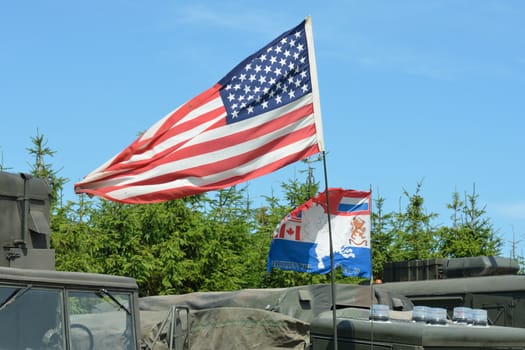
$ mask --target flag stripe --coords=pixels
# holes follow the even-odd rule
[[[170,153],[166,152],[163,157],[156,159],[150,159],[149,165],[140,169],[141,172],[154,168],[160,163],[170,163],[172,170],[176,171],[200,164],[204,164],[209,163],[210,155],[215,159],[229,158],[233,154],[244,153],[248,150],[262,148],[267,144],[281,138],[279,144],[283,144],[294,141],[293,139],[287,140],[285,136],[296,132],[307,125],[314,125],[313,118],[305,118],[304,115],[313,114],[312,104],[300,108],[264,124],[254,125],[250,128],[245,130],[231,133],[226,137],[218,138],[225,131],[212,129],[179,147],[173,147]],[[309,134],[315,134],[315,129],[309,128]],[[172,163],[182,159],[184,163]]]
[[[147,139],[141,138],[130,146],[122,159],[116,160],[114,166],[109,167],[110,170],[119,169],[119,164],[123,170],[128,167],[140,166],[146,162],[161,158],[172,150],[180,147],[212,126],[217,127],[217,124],[225,124],[224,119],[225,111],[217,92],[211,101],[197,109],[190,111],[190,118],[184,118],[175,125],[168,127],[164,125],[155,133],[154,137]],[[152,143],[153,147],[144,148],[147,143]],[[167,123],[172,119],[168,118]]]
[[[342,197],[338,206],[337,209],[340,215],[354,215],[369,214],[370,206],[370,193],[361,191],[350,190],[346,190],[341,193]]]
[[[144,203],[143,199],[146,198],[153,202],[152,197],[159,198],[169,198],[175,195],[182,197],[187,195],[200,193],[213,190],[224,187],[224,184],[232,184],[230,186],[252,179],[276,170],[295,161],[297,157],[301,157],[305,158],[319,152],[318,144],[314,144],[307,148],[303,148],[300,153],[281,152],[288,155],[277,158],[279,155],[275,152],[265,155],[241,168],[236,168],[223,173],[219,173],[206,177],[188,177],[167,183],[145,186],[133,186],[105,193],[96,193],[103,197],[117,201],[124,201],[125,198],[127,203]],[[303,143],[313,143],[315,138],[313,136],[310,140],[302,140]],[[259,163],[263,163],[265,166],[255,166]],[[293,148],[298,145],[290,145],[289,148]]]
[[[208,111],[222,107],[223,107],[221,100],[217,99],[221,86],[220,84],[216,84],[190,100],[170,113],[154,125],[137,140],[140,142],[145,142],[165,133],[181,124],[192,121]]]
[[[142,136],[120,154],[93,171],[77,184],[77,186],[86,186],[88,183],[90,188],[97,184],[101,186],[112,183],[102,181],[109,178],[117,179],[118,175],[122,173],[131,174],[134,169],[140,169],[145,167],[149,162],[163,157],[178,144],[180,145],[191,139],[211,125],[220,123],[224,123],[224,109],[219,98],[216,94],[215,100],[210,101],[207,105],[191,112],[190,118],[183,118],[187,121],[192,120],[199,117],[201,112],[207,119],[200,121],[203,123],[185,133],[178,134],[175,130],[171,133],[174,137],[170,139],[165,136],[166,142],[158,144],[153,144],[150,151],[140,153],[136,151],[142,149],[147,141]],[[145,133],[159,135],[159,130],[162,129],[169,132],[170,130],[157,123]],[[164,123],[171,115],[171,114],[163,118]],[[209,113],[214,110],[216,113]],[[152,131],[150,132],[151,129],[157,129]],[[171,129],[175,129],[174,125]]]
[[[354,204],[348,204],[340,203],[338,207],[338,210],[342,212],[348,212],[363,211],[367,211],[368,209],[368,202],[364,203]]]
[[[199,155],[192,158],[186,158],[170,163],[163,163],[145,172],[124,178],[108,180],[103,186],[111,186],[112,183],[118,183],[120,187],[131,185],[145,185],[158,183],[162,183],[170,179],[172,170],[175,168],[184,176],[195,177],[205,177],[209,174],[216,174],[230,172],[235,172],[240,173],[243,164],[258,163],[253,161],[260,155],[268,155],[272,154],[276,157],[282,156],[291,151],[287,147],[296,147],[298,142],[305,141],[314,143],[315,139],[312,139],[312,131],[316,129],[311,125],[300,129],[293,133],[289,133],[264,145],[249,151],[238,154],[233,153],[228,157],[224,157],[225,152],[229,156],[227,151],[215,152],[205,155]],[[202,158],[207,158],[210,157],[218,159],[216,162],[204,162]],[[235,151],[243,149],[235,147]],[[259,158],[263,161],[271,159]]]
[[[176,153],[173,157],[166,156],[162,159],[156,161],[152,161],[140,168],[126,172],[126,176],[118,176],[107,181],[99,181],[95,183],[99,186],[112,186],[117,183],[123,186],[135,183],[141,183],[145,178],[156,177],[176,171],[184,172],[183,176],[191,173],[188,169],[193,169],[210,163],[209,159],[216,160],[211,164],[216,164],[218,160],[230,159],[239,154],[251,155],[256,153],[249,153],[247,151],[261,149],[264,153],[269,150],[265,148],[269,142],[281,141],[283,143],[296,141],[292,138],[288,139],[286,136],[295,132],[302,132],[303,137],[313,135],[315,135],[315,128],[312,128],[313,124],[313,120],[299,117],[308,112],[312,112],[311,105],[302,106],[301,101],[298,101],[299,110],[295,110],[289,114],[285,114],[280,118],[283,123],[270,124],[270,123],[265,124],[267,128],[275,129],[275,126],[280,126],[286,122],[296,122],[272,132],[260,133],[256,130],[257,126],[251,120],[246,120],[240,123],[248,124],[251,128],[247,129],[240,139],[234,138],[230,149],[224,149],[215,145],[215,143],[222,142],[213,135],[207,138],[203,137],[209,142],[213,142],[214,145],[207,144],[192,156],[189,154],[183,154],[179,157]],[[224,164],[224,168],[234,167],[239,165],[238,161]],[[258,136],[253,140],[249,139],[245,142],[241,142],[251,135]],[[228,143],[230,136],[222,138]],[[217,135],[224,134],[221,130]],[[304,128],[310,124],[310,128],[306,129]]]

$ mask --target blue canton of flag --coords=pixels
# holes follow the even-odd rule
[[[305,27],[304,22],[302,24],[284,34],[254,54],[244,60],[218,83],[223,86],[220,92],[227,114],[227,122],[231,123],[246,119],[282,106],[300,98],[312,91]]]

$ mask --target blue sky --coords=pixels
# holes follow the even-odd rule
[[[214,84],[239,62],[308,16],[312,17],[326,149],[329,186],[366,190],[370,187],[384,199],[387,211],[407,205],[403,190],[413,193],[420,181],[427,211],[440,214],[435,224],[449,224],[450,213],[446,208],[454,192],[471,193],[474,187],[494,227],[506,242],[502,255],[509,255],[512,238],[518,243],[517,253],[524,256],[525,225],[524,138],[525,84],[525,2],[519,0],[363,1],[140,1],[122,0],[86,2],[52,0],[48,1],[4,1],[0,3],[0,162],[7,171],[27,172],[32,162],[27,150],[38,130],[48,141],[48,146],[58,153],[48,161],[70,181],[65,188],[65,199],[76,199],[73,184],[131,143],[136,136],[173,109]],[[249,182],[249,192],[254,199],[279,191],[281,181],[303,175],[304,164],[296,163],[277,172]],[[322,165],[317,163],[316,178],[323,181]]]

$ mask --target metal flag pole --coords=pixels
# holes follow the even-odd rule
[[[327,174],[326,157],[325,151],[322,151],[323,166],[324,170],[325,190],[326,203],[328,224],[329,242],[330,254],[330,264],[331,286],[331,291],[333,323],[333,329],[334,345],[333,349],[338,350],[337,324],[336,309],[336,300],[335,279],[334,258],[332,233],[330,215],[330,210],[329,195]]]
[[[374,287],[374,281],[372,257],[373,252],[372,239],[372,209],[373,207],[372,188],[371,184],[369,188],[370,197],[369,201],[370,215],[370,272],[370,291],[371,289],[370,296],[370,310],[371,312],[373,307],[374,301],[374,294],[375,296]],[[371,320],[370,343],[372,350],[374,347],[374,320],[372,316]]]
[[[372,225],[373,205],[372,190],[372,186],[370,185],[369,189],[370,197],[369,202],[370,200],[370,229],[369,227],[370,233],[370,276],[371,296],[370,294],[371,300],[371,308],[373,304],[374,292],[374,285],[373,264],[373,251],[374,247],[372,245]]]

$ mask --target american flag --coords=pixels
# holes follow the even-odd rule
[[[159,202],[232,186],[272,172],[291,163],[308,157],[324,150],[311,21],[309,17],[296,27],[284,33],[257,52],[245,59],[216,84],[173,111],[152,126],[127,148],[75,184],[75,193],[85,193],[124,203],[148,203]]]

